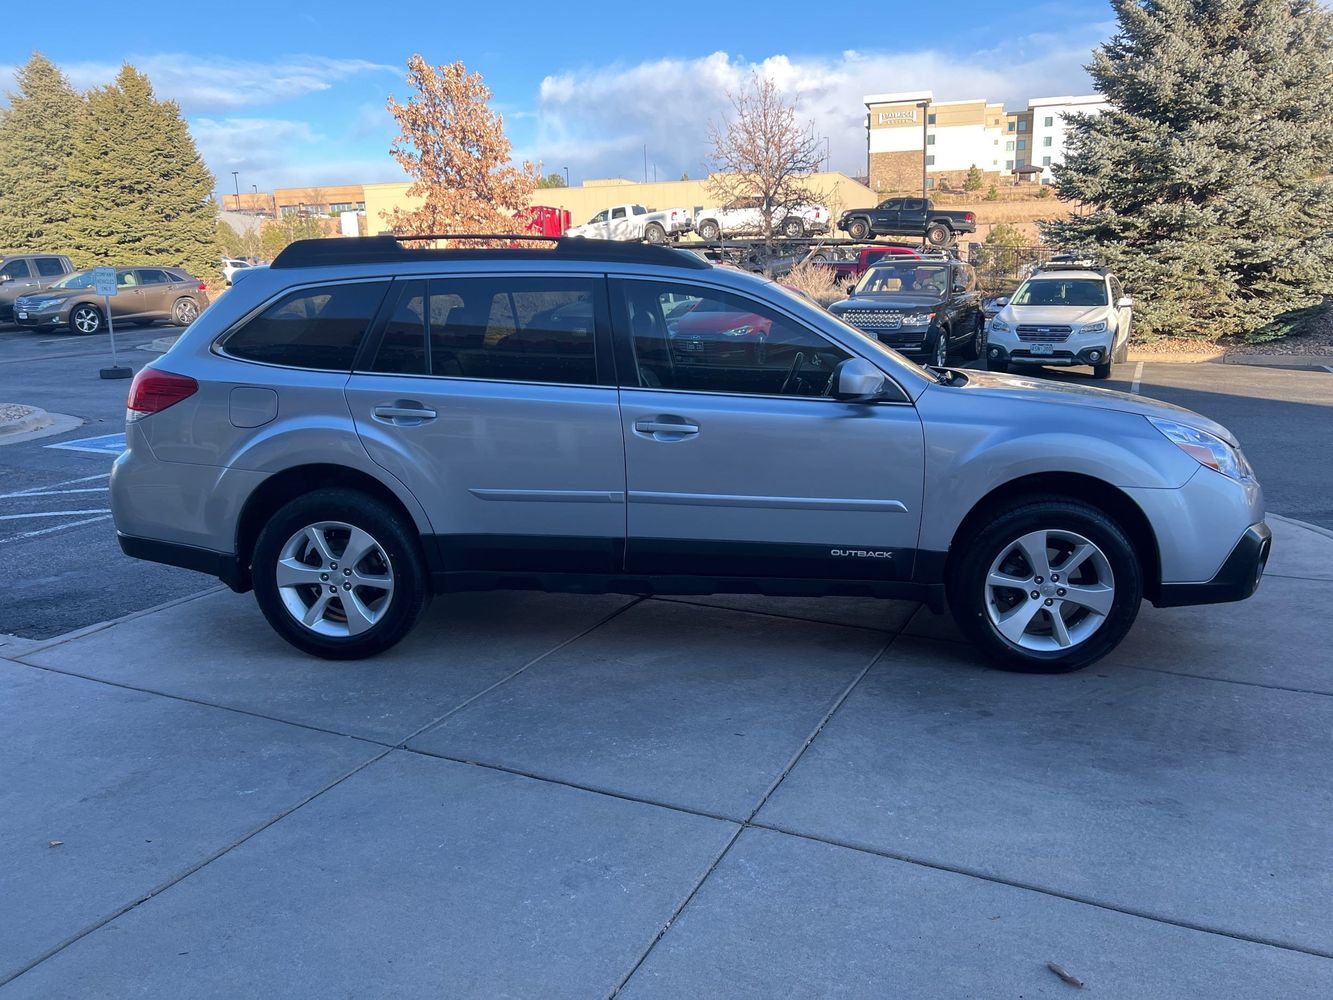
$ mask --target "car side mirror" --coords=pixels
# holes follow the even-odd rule
[[[885,397],[887,380],[886,376],[869,362],[861,358],[850,358],[839,363],[831,375],[833,386],[832,397],[845,402],[874,402]]]
[[[1133,303],[1132,297],[1126,296],[1122,296],[1116,303],[1116,308],[1128,308],[1132,307]]]
[[[12,280],[12,276],[7,274],[0,274],[0,284],[8,283]]]
[[[999,308],[1003,308],[1008,305],[1010,301],[1008,297],[1001,297],[996,299],[994,304]]]

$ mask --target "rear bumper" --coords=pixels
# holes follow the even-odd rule
[[[236,592],[243,592],[249,589],[248,575],[243,571],[235,555],[183,544],[133,536],[117,531],[117,540],[122,550],[127,556],[192,570],[216,577]]]
[[[1248,599],[1258,589],[1271,549],[1271,531],[1263,521],[1248,527],[1212,580],[1199,583],[1163,583],[1153,603],[1158,607],[1169,607],[1234,602]]]

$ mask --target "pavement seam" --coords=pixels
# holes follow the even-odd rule
[[[1328,583],[1333,582],[1333,577],[1315,577],[1289,574],[1273,573],[1266,570],[1262,577],[1265,579],[1270,578],[1309,582]]]
[[[79,628],[63,634],[40,640],[32,640],[36,645],[27,648],[22,655],[29,655],[55,647],[102,631],[113,626],[129,622],[144,616],[169,609],[217,593],[227,591],[227,586],[216,583],[203,590],[158,604],[151,607],[131,612],[123,616]]]
[[[614,998],[622,991],[685,911],[709,878],[722,862],[745,830],[755,827],[754,818],[804,755],[828,723],[870,671],[883,657],[896,640],[898,635],[891,635],[857,675],[844,689],[769,787],[702,876],[660,929],[643,953],[608,996]]]
[[[393,748],[383,747],[379,753],[275,815],[238,839],[164,882],[102,919],[95,922],[44,953],[7,977],[0,979],[0,988],[14,981],[27,972],[48,960],[75,943],[178,884],[327,792],[393,752]]]
[[[1284,692],[1329,697],[1333,697],[1333,692],[1248,681],[1232,678],[1200,674],[1170,669],[1129,664],[1122,664],[1118,667],[1147,672],[1152,672],[1207,681],[1212,681]]]
[[[773,823],[755,822],[746,825],[759,829],[934,870],[951,873],[1017,889],[1028,891],[1138,918],[1200,932],[1332,960],[1333,951],[1324,951],[1304,946],[1165,916],[1114,904],[1040,885],[1002,877],[976,869],[952,865],[825,836],[807,833]]]

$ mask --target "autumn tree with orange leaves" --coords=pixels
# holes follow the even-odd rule
[[[418,92],[403,105],[390,96],[387,107],[400,126],[401,135],[392,141],[390,153],[414,180],[406,194],[420,206],[381,213],[396,233],[403,235],[442,233],[510,233],[523,229],[513,216],[527,208],[529,196],[539,180],[535,168],[526,161],[520,169],[509,162],[512,145],[504,133],[502,117],[487,106],[492,94],[479,73],[468,73],[461,61],[434,67],[418,54],[409,58],[407,80]]]

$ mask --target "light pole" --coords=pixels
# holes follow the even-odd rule
[[[233,177],[235,190],[236,204],[236,211],[241,212],[241,204],[239,198],[239,192],[238,171],[231,171]]]
[[[564,166],[563,169],[565,174],[566,184],[566,188],[570,187],[570,175],[568,166]]]

